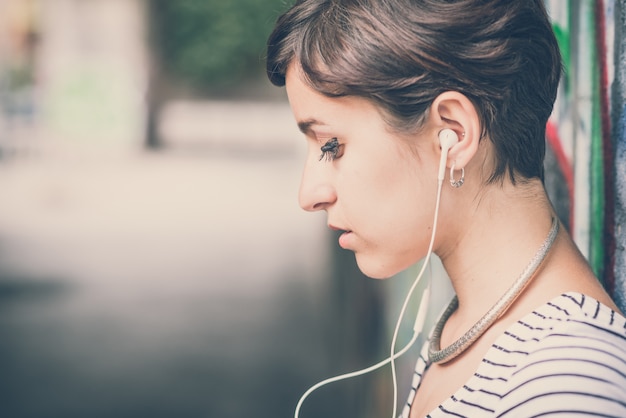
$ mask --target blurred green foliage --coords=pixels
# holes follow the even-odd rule
[[[153,45],[166,76],[177,82],[190,85],[196,89],[213,92],[231,89],[241,83],[260,78],[264,70],[265,44],[277,17],[286,6],[285,0],[150,0],[150,8]]]

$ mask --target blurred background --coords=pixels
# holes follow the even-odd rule
[[[338,253],[336,241],[325,228],[325,216],[306,214],[296,204],[304,143],[290,113],[284,91],[269,85],[264,74],[265,41],[278,14],[287,7],[282,0],[0,0],[0,416],[10,418],[61,417],[290,417],[300,394],[318,380],[372,363],[388,351],[382,302],[391,285],[364,279],[357,271],[351,254]],[[302,412],[311,416],[349,416],[388,407],[389,388],[384,371],[379,377],[366,378],[318,392]]]
[[[417,270],[416,266],[388,281],[367,280],[358,272],[352,254],[341,251],[325,224],[325,215],[303,213],[296,202],[304,144],[290,113],[284,91],[269,85],[264,74],[265,42],[277,16],[289,6],[281,0],[0,0],[0,416],[12,418],[59,417],[289,417],[303,391],[321,379],[373,364],[386,355],[400,304]],[[584,110],[593,103],[585,86],[608,86],[613,79],[595,80],[593,71],[576,71],[587,62],[597,71],[613,53],[614,33],[606,30],[594,38],[596,27],[580,27],[590,17],[615,20],[615,1],[605,3],[548,1],[569,72],[550,126],[547,185],[561,215],[587,255],[597,254],[599,274],[613,269],[601,260],[611,250],[603,236],[593,241],[594,221],[610,228],[612,219],[595,220],[588,176],[573,173],[602,172],[602,166],[589,169],[596,148],[586,145],[595,125],[578,122],[605,114],[611,109]],[[319,390],[303,406],[302,417],[387,416],[392,405],[389,369]],[[405,399],[416,353],[399,362],[401,403]],[[604,39],[610,49],[590,59],[580,51],[596,50],[597,40]],[[443,279],[432,310],[445,303],[450,291]],[[408,330],[403,329],[398,347],[409,338]],[[575,185],[583,189],[573,200]]]

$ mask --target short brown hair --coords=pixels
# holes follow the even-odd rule
[[[384,111],[391,126],[400,131],[413,131],[419,128],[433,100],[441,93],[451,90],[465,94],[475,105],[483,126],[483,136],[487,135],[494,144],[496,152],[496,166],[489,181],[501,180],[507,172],[513,182],[520,176],[527,179],[535,177],[543,178],[543,161],[545,153],[545,126],[552,110],[562,69],[558,45],[542,0],[298,0],[287,12],[280,16],[268,41],[267,58],[267,74],[273,85],[284,86],[286,69],[291,62],[297,62],[302,69],[307,81],[314,89],[327,96],[358,96],[371,100]]]

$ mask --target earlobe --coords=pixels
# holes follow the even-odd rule
[[[441,129],[451,129],[457,134],[458,142],[449,149],[446,167],[451,167],[453,162],[457,170],[464,168],[472,159],[477,153],[480,140],[481,132],[480,120],[474,104],[464,94],[454,91],[449,91],[441,94],[436,98],[431,107],[429,114],[430,122]]]

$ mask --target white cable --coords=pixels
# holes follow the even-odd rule
[[[431,290],[432,274],[430,276],[428,285],[424,291],[420,302],[417,316],[413,327],[414,331],[412,338],[403,349],[396,353],[394,352],[400,326],[409,302],[412,295],[430,262],[433,250],[436,233],[443,180],[444,175],[441,167],[442,163],[439,170],[437,194],[436,201],[432,232],[430,240],[429,247],[421,268],[405,299],[396,324],[391,344],[390,355],[388,358],[370,367],[353,372],[329,378],[318,383],[309,388],[301,397],[298,402],[294,414],[294,418],[299,418],[299,413],[304,400],[314,391],[328,384],[369,373],[391,362],[393,386],[393,409],[392,418],[396,418],[397,410],[397,379],[395,365],[395,359],[406,353],[415,342],[422,330],[428,310]],[[442,152],[442,161],[445,161],[448,149],[443,147]]]
[[[298,418],[301,407],[305,399],[313,392],[321,387],[331,383],[365,374],[384,366],[393,359],[388,358],[370,367],[357,371],[329,378],[316,384],[307,390],[301,397],[296,407],[295,411],[294,418]],[[394,354],[394,359],[400,357],[410,349],[417,339],[419,333],[415,332],[412,338],[402,350]]]
[[[428,251],[425,257],[420,271],[409,291],[402,306],[399,317],[396,323],[390,350],[391,354],[389,359],[391,363],[393,386],[393,407],[392,418],[397,418],[397,392],[398,392],[396,371],[393,353],[394,353],[396,341],[398,336],[400,325],[408,305],[410,299],[413,293],[425,271],[426,267],[430,264],[430,260],[432,255],[436,233],[441,195],[443,179],[438,179],[438,186],[433,225]],[[424,293],[429,299],[430,293],[430,281]],[[420,324],[420,329],[423,325],[428,307],[425,307],[423,315],[422,324]],[[422,313],[422,303],[420,303],[418,318]]]
[[[433,229],[430,241],[429,249],[422,265],[421,269],[409,291],[402,307],[399,318],[397,322],[392,341],[390,357],[370,367],[357,371],[329,378],[318,383],[308,389],[300,398],[295,409],[294,418],[299,418],[300,409],[308,396],[316,390],[328,384],[369,373],[384,366],[388,363],[392,363],[392,373],[394,388],[394,395],[393,418],[396,418],[397,406],[397,383],[394,360],[407,352],[415,342],[422,330],[428,310],[430,299],[430,283],[424,291],[419,304],[418,313],[413,328],[414,332],[412,338],[403,349],[395,353],[395,345],[399,331],[399,327],[409,302],[410,298],[421,279],[425,271],[426,267],[430,265],[430,260],[434,244],[442,182],[439,180]]]
[[[442,137],[443,129],[439,136],[442,153],[439,166],[437,179],[438,179],[436,200],[432,231],[428,250],[423,262],[422,267],[417,277],[408,292],[401,310],[394,332],[390,349],[391,354],[395,351],[395,347],[400,325],[411,297],[426,269],[430,264],[436,233],[443,182],[445,177],[445,166],[449,149],[459,140],[454,132],[450,130],[448,135]],[[396,418],[397,414],[397,378],[393,356],[391,356],[391,364],[393,387],[393,403],[392,418]],[[432,281],[432,274],[431,272],[428,285],[424,292],[429,298]],[[420,312],[423,306],[420,303]],[[424,318],[421,325],[423,327]]]

